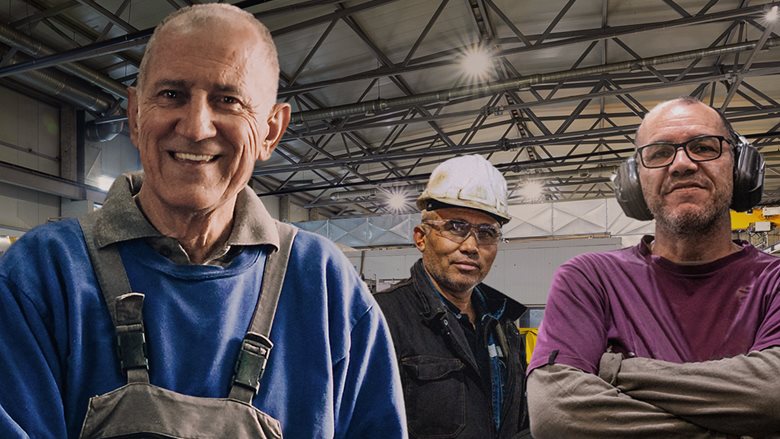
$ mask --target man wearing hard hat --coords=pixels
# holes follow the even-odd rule
[[[525,310],[524,306],[481,282],[491,269],[502,236],[501,226],[509,221],[506,182],[501,173],[488,161],[477,155],[455,157],[442,163],[433,171],[426,188],[416,202],[422,213],[422,222],[414,228],[414,244],[423,255],[411,269],[411,277],[375,296],[389,324],[401,372],[410,438],[442,437],[455,438],[520,438],[528,434],[524,384],[525,361],[523,343],[514,322]]]

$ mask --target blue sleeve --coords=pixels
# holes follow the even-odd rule
[[[348,355],[334,366],[335,388],[337,396],[335,403],[336,428],[335,437],[340,438],[366,437],[407,438],[404,403],[400,377],[389,330],[376,303],[357,321],[350,334],[350,346]]]
[[[67,438],[63,399],[60,390],[62,383],[59,361],[52,326],[19,285],[8,278],[4,269],[0,276],[0,438]],[[7,258],[0,261],[0,266],[7,262]],[[36,276],[31,272],[27,271],[26,276]]]

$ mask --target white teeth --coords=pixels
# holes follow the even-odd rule
[[[195,161],[202,162],[206,162],[212,160],[216,155],[199,154],[185,153],[175,152],[174,155],[175,159],[180,160]]]

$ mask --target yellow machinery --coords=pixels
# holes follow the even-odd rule
[[[733,231],[767,232],[780,225],[780,207],[765,207],[763,208],[756,208],[746,212],[740,212],[730,211],[731,217],[731,227]]]
[[[535,347],[536,341],[538,334],[538,328],[518,328],[521,335],[525,340],[525,348],[526,364],[529,364],[531,359],[532,354]]]
[[[780,207],[774,206],[769,207],[755,208],[748,212],[737,212],[731,211],[731,224],[732,232],[736,232],[739,239],[746,239],[754,246],[768,253],[777,253],[780,249],[780,244],[778,241],[778,233],[776,230],[780,224]]]

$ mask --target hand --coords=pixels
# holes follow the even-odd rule
[[[598,376],[611,385],[617,386],[617,377],[620,370],[622,359],[623,361],[623,355],[619,353],[605,352],[602,356],[600,360]]]

